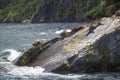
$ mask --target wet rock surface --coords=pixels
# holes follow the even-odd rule
[[[104,18],[95,23],[83,25],[85,27],[81,29],[80,29],[75,33],[74,34],[63,39],[54,39],[45,44],[46,45],[34,47],[30,49],[24,53],[15,61],[13,62],[17,65],[37,66],[41,66],[45,68],[45,72],[52,72],[50,71],[57,73],[75,73],[90,72],[109,71],[120,71],[120,48],[120,27],[119,18],[117,17],[113,19],[114,18],[108,17],[110,18]],[[91,33],[90,31],[91,29],[91,26],[96,28],[94,28]],[[42,47],[42,51],[41,49]]]

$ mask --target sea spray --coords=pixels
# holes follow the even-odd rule
[[[13,49],[6,49],[1,52],[1,53],[8,58],[6,59],[9,60],[11,62],[17,58],[21,53],[22,52],[19,52]]]
[[[39,66],[35,67],[29,67],[26,66],[22,67],[16,67],[6,74],[18,76],[23,76],[27,75],[31,76],[40,75],[42,72],[43,74],[44,68],[40,67],[41,66],[37,67]]]

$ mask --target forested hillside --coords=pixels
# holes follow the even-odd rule
[[[76,22],[83,21],[89,19],[96,19],[100,17],[107,16],[109,16],[113,14],[116,10],[120,9],[120,1],[118,0],[0,0],[0,22]]]
[[[39,7],[41,7],[41,5],[43,5],[44,0],[0,0],[0,21],[3,22],[22,22],[24,20],[30,20],[31,18],[32,17]]]

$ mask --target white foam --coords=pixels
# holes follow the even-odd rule
[[[87,77],[87,74],[82,74],[76,75],[78,74],[74,74],[68,75],[70,74],[66,75],[59,74],[51,73],[43,73],[39,75],[39,76],[46,77],[43,79],[49,79],[49,78],[53,80],[79,80],[83,78]],[[41,77],[39,79],[41,80]]]
[[[13,49],[6,49],[1,52],[4,53],[8,52],[9,54],[8,58],[7,59],[12,62],[14,60],[19,56],[21,52],[19,52]]]
[[[45,32],[41,32],[40,35],[47,35],[47,33]]]
[[[39,74],[43,73],[44,70],[45,69],[39,66],[35,67],[17,67],[12,70],[6,74],[21,76],[30,75],[32,76],[37,75],[41,75]]]

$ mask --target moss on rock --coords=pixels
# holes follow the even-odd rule
[[[94,44],[90,44],[92,45],[89,45],[82,49],[88,54],[94,54],[95,53],[94,50]]]

